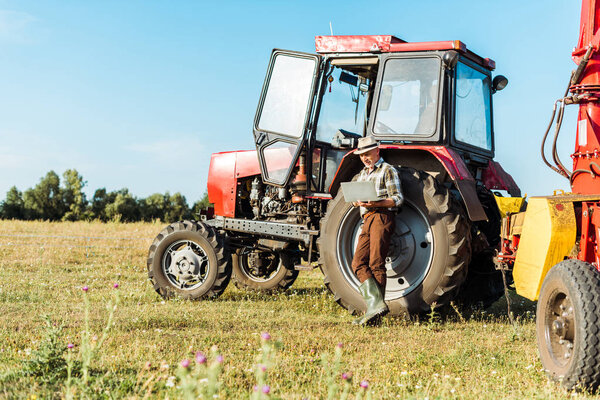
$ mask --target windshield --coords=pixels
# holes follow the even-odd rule
[[[437,118],[439,91],[439,83],[441,67],[439,58],[414,58],[410,59],[391,59],[386,62],[377,109],[376,118],[373,130],[375,134],[404,134],[430,136],[435,133],[437,126]]]
[[[316,139],[322,142],[331,143],[334,137],[340,129],[361,135],[362,137],[365,129],[365,107],[367,96],[367,91],[361,91],[360,86],[364,89],[369,88],[370,80],[365,77],[357,75],[341,68],[336,66],[331,66],[329,71],[327,86],[323,96],[319,116],[316,132]]]

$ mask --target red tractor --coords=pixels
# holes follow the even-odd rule
[[[215,209],[201,222],[184,221],[171,224],[159,234],[149,250],[148,273],[156,291],[166,297],[174,295],[190,299],[211,298],[223,293],[232,275],[238,287],[254,290],[287,289],[295,280],[299,270],[320,266],[325,283],[339,304],[355,313],[366,308],[358,289],[359,284],[350,267],[361,226],[360,214],[342,196],[339,183],[351,180],[363,166],[354,151],[358,138],[369,135],[380,141],[382,158],[399,169],[405,201],[396,218],[396,228],[387,260],[388,280],[385,298],[392,315],[421,312],[457,299],[464,302],[490,304],[503,294],[502,274],[494,268],[493,257],[500,240],[501,217],[492,190],[502,190],[519,197],[520,188],[494,159],[494,132],[492,118],[492,95],[506,86],[508,80],[500,75],[493,77],[494,61],[471,52],[461,41],[408,43],[393,36],[317,36],[316,55],[275,49],[272,53],[253,126],[256,150],[212,154],[208,180],[208,196]]]

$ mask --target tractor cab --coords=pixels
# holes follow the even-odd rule
[[[496,63],[470,52],[461,41],[409,43],[392,36],[317,36],[316,41],[317,54],[273,50],[254,124],[254,135],[264,183],[282,187],[289,184],[296,166],[305,164],[310,177],[309,192],[327,192],[342,159],[356,144],[357,138],[371,135],[385,144],[398,145],[443,146],[455,149],[459,154],[468,153],[468,159],[486,165],[494,156],[492,113],[492,93],[504,87],[507,80],[499,75],[493,82],[491,75]]]

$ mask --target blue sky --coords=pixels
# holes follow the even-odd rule
[[[494,96],[496,158],[529,196],[549,194],[555,189],[568,189],[568,182],[543,165],[538,150],[555,99],[563,94],[571,71],[575,66],[569,56],[578,38],[580,3],[572,1],[344,1],[232,1],[214,2],[192,1],[0,1],[0,200],[13,184],[22,190],[35,185],[51,168],[60,174],[69,168],[77,169],[88,183],[86,190],[89,196],[100,186],[112,191],[126,186],[139,198],[158,192],[182,192],[191,204],[204,194],[211,152],[253,148],[252,123],[270,52],[274,47],[314,53],[314,36],[329,34],[331,21],[334,34],[392,34],[409,41],[460,40],[476,53],[496,60],[497,72],[510,78],[508,87]],[[576,106],[570,106],[558,147],[564,162],[569,165],[575,139]]]

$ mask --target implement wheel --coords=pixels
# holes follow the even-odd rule
[[[536,332],[541,361],[549,377],[569,389],[578,387],[595,390],[600,384],[600,275],[591,264],[578,260],[573,259],[560,262],[549,271],[543,282],[538,301],[536,315]]]
[[[148,275],[157,293],[166,298],[176,296],[183,298],[196,300],[220,296],[226,288],[231,276],[231,272],[222,239],[213,228],[200,222],[190,221],[183,221],[169,225],[158,234],[150,248],[147,261]]]
[[[449,303],[457,293],[466,276],[470,255],[470,225],[457,201],[452,197],[450,191],[429,174],[409,168],[402,168],[399,173],[405,201],[396,218],[396,225],[386,263],[387,279],[385,299],[392,315],[397,315],[427,311],[433,303],[440,305]],[[361,220],[358,209],[345,202],[341,192],[329,203],[326,215],[321,222],[321,235],[318,241],[320,255],[319,264],[325,276],[325,283],[339,304],[352,312],[362,312],[367,308],[358,288],[360,283],[352,271],[351,264],[361,227]]]
[[[232,276],[236,287],[246,290],[269,291],[286,290],[293,284],[298,275],[298,271],[294,269],[294,265],[290,259],[285,253],[241,249],[232,255]]]

